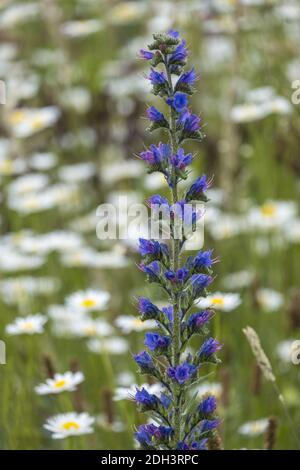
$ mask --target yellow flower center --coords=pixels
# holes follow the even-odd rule
[[[5,161],[0,162],[0,172],[6,174],[11,172],[13,168],[13,166],[12,161],[8,160],[3,160]]]
[[[9,117],[9,122],[12,124],[16,124],[14,125],[21,123],[24,119],[26,115],[27,114],[23,111],[21,110],[17,110],[13,112],[12,112]]]
[[[93,336],[95,335],[97,331],[95,326],[90,326],[86,327],[84,331],[87,336]]]
[[[55,385],[54,383],[55,388],[59,388],[63,387],[66,383],[67,382],[63,379],[56,381]]]
[[[74,421],[69,421],[67,422],[66,422],[62,424],[62,428],[65,430],[69,430],[73,429],[78,430],[80,427],[78,423]]]
[[[37,117],[33,119],[32,123],[32,127],[34,130],[38,130],[43,128],[44,126],[44,121],[39,117]]]
[[[97,304],[96,303],[93,299],[84,299],[81,303],[82,306],[88,308],[93,307]]]
[[[276,208],[271,204],[265,204],[265,205],[261,207],[261,211],[263,215],[267,217],[271,217],[275,215],[276,211]]]
[[[219,297],[216,297],[212,299],[212,303],[215,305],[218,305],[223,306],[224,304],[224,299]]]
[[[26,330],[31,330],[33,327],[33,323],[31,322],[26,322],[23,324],[23,328]]]
[[[135,319],[133,324],[135,325],[133,326],[139,327],[144,323],[139,319]]]

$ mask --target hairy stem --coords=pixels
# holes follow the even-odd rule
[[[181,338],[180,317],[179,294],[176,290],[172,292],[173,318],[172,345],[172,364],[174,368],[180,364]],[[173,425],[174,433],[174,440],[176,444],[181,440],[181,396],[178,384],[174,383],[173,387],[174,409]],[[171,262],[173,271],[176,272],[179,267],[180,261],[180,240],[176,236],[176,231],[173,230],[172,247],[172,257]],[[176,155],[178,148],[178,144],[176,132],[176,118],[174,109],[171,106],[170,119],[170,133],[172,153]],[[175,169],[173,166],[171,178],[172,182],[172,203],[175,204],[178,202],[178,193]],[[166,69],[170,92],[170,97],[173,97],[174,93],[171,76],[168,65],[165,60]]]

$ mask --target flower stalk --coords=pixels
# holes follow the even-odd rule
[[[146,275],[148,281],[158,284],[167,295],[170,303],[167,307],[159,308],[147,298],[141,296],[138,300],[138,308],[142,320],[155,319],[159,333],[146,333],[144,343],[147,349],[133,356],[141,372],[155,378],[161,385],[161,395],[151,394],[145,389],[137,389],[134,398],[140,411],[150,412],[154,421],[138,428],[135,437],[143,449],[205,449],[208,439],[213,437],[219,422],[216,416],[216,400],[214,396],[204,396],[199,403],[190,400],[190,388],[199,380],[199,371],[203,364],[219,362],[215,354],[221,347],[220,343],[213,338],[208,337],[208,325],[214,313],[210,309],[195,312],[195,301],[206,294],[208,287],[212,281],[212,265],[218,260],[212,258],[212,250],[199,251],[195,257],[190,256],[181,264],[181,252],[188,237],[197,227],[196,223],[201,215],[197,208],[187,211],[194,203],[207,201],[206,192],[211,182],[203,175],[197,178],[184,195],[180,195],[178,184],[181,180],[187,179],[189,173],[187,168],[194,158],[191,153],[185,154],[182,146],[185,140],[192,139],[200,142],[203,136],[200,126],[200,118],[190,112],[188,105],[188,97],[194,93],[194,83],[198,79],[193,68],[185,73],[184,69],[188,53],[185,42],[176,31],[170,31],[166,34],[153,34],[154,42],[149,45],[147,50],[141,50],[140,54],[142,59],[149,61],[152,67],[148,77],[153,87],[152,92],[163,100],[168,107],[167,116],[153,106],[148,107],[147,113],[150,123],[149,132],[161,129],[167,132],[169,143],[161,143],[157,146],[152,145],[146,150],[140,153],[140,158],[146,162],[150,173],[157,171],[163,174],[169,187],[171,195],[170,201],[158,194],[151,196],[148,200],[149,208],[158,207],[164,214],[168,214],[170,239],[167,244],[157,240],[140,239],[139,249],[143,259],[139,267]],[[194,335],[199,335],[203,342],[195,354],[187,353],[186,348]]]

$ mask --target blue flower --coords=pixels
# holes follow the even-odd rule
[[[195,270],[197,270],[201,268],[210,268],[214,262],[215,263],[218,259],[212,259],[212,256],[213,250],[209,249],[211,250],[203,251],[199,251],[197,255],[195,257],[193,261],[193,266]]]
[[[178,31],[171,29],[169,30],[168,31],[168,35],[172,36],[173,38],[178,39],[180,38],[180,33]]]
[[[171,400],[166,394],[162,393],[160,397],[160,401],[162,405],[165,409],[168,409],[171,403]]]
[[[142,257],[149,255],[153,255],[159,257],[157,258],[161,258],[163,255],[168,256],[169,256],[169,251],[167,245],[163,243],[159,243],[158,241],[154,240],[149,240],[141,238],[139,238],[139,251]]]
[[[177,89],[180,84],[186,84],[192,86],[197,79],[197,78],[194,67],[191,70],[183,73],[182,74],[179,78],[176,84],[176,87]]]
[[[135,435],[135,437],[139,443],[143,446],[149,446],[153,445],[153,438],[159,441],[164,442],[168,441],[173,434],[173,430],[171,427],[161,426],[157,426],[153,424],[148,424],[146,425],[140,425]]]
[[[154,53],[151,52],[143,49],[141,49],[139,53],[139,57],[142,59],[147,60],[151,60],[153,58],[154,54]]]
[[[186,110],[182,112],[183,113],[179,116],[178,121],[179,125],[183,125],[184,130],[189,134],[192,134],[196,132],[200,129],[200,125],[201,119],[200,117],[194,114],[192,114],[187,110]]]
[[[199,441],[194,441],[191,443],[190,450],[207,450],[207,443],[208,439],[202,439]]]
[[[187,107],[188,105],[188,99],[187,94],[179,91],[174,94],[174,97],[170,98],[169,98],[166,100],[167,104],[171,106],[179,113],[183,112]]]
[[[151,394],[144,388],[143,387],[140,391],[137,387],[136,390],[135,397],[134,397],[137,404],[144,408],[151,409],[155,408],[158,404],[159,400],[158,399],[155,395]]]
[[[203,176],[198,177],[196,181],[193,183],[189,189],[186,194],[186,200],[189,201],[193,200],[202,199],[207,200],[205,193],[210,186],[211,184],[211,180],[207,180],[207,176],[205,175],[201,175]]]
[[[166,165],[168,164],[169,159],[171,155],[171,147],[167,144],[160,143],[158,146],[152,145],[151,145],[149,149],[140,153],[140,157],[150,165],[157,165],[161,167],[162,168]]]
[[[172,165],[180,170],[184,170],[188,164],[189,165],[192,161],[192,157],[193,158],[191,153],[185,155],[184,153],[184,149],[183,148],[179,148],[176,154],[171,156],[170,160]]]
[[[215,419],[211,420],[204,420],[201,424],[201,433],[209,432],[212,431],[218,427],[220,423],[220,420],[218,419]]]
[[[143,351],[135,355],[133,355],[133,357],[136,362],[141,369],[141,370],[146,372],[154,369],[154,364],[152,358],[148,352],[147,351]]]
[[[158,194],[156,195],[152,195],[154,196],[149,197],[147,201],[150,206],[156,205],[161,206],[161,205],[165,205],[169,207],[169,203],[167,199],[163,197]]]
[[[147,115],[149,119],[149,120],[155,123],[163,123],[165,122],[165,118],[164,115],[153,106],[150,106],[147,110]]]
[[[188,363],[189,362],[186,362],[176,367],[169,367],[167,371],[168,376],[173,380],[178,382],[181,385],[185,383],[191,379],[195,374],[197,371],[197,367]]]
[[[139,266],[139,267],[148,277],[150,281],[158,281],[159,279],[160,270],[160,266],[158,262],[157,261],[153,261],[153,262],[146,265],[144,263],[140,263]]]
[[[157,333],[146,333],[145,336],[144,344],[152,351],[157,351],[155,350],[161,351],[166,350],[169,346],[171,341],[170,337],[166,336],[163,336]]]
[[[158,72],[153,69],[151,69],[151,71],[148,77],[152,85],[165,85],[167,84],[167,80],[165,74],[162,72]]]
[[[208,359],[219,350],[223,347],[222,346],[219,341],[211,337],[204,341],[198,352],[198,355],[201,360],[206,360]]]
[[[185,267],[181,267],[183,268],[179,268],[175,274],[172,270],[168,270],[164,273],[166,278],[171,282],[173,283],[177,283],[182,284],[186,279],[189,273],[189,270]]]
[[[147,317],[147,316],[152,318],[158,315],[160,311],[150,300],[145,297],[139,297],[138,302],[138,308],[141,315]]]
[[[167,307],[162,307],[162,311],[166,316],[168,320],[168,321],[171,325],[173,322],[173,306],[171,305]]]
[[[176,47],[175,51],[169,56],[168,63],[171,64],[184,64],[188,54],[188,51],[186,47],[186,41],[184,40],[182,40],[180,44]]]
[[[202,414],[200,415],[206,416],[210,415],[215,412],[217,405],[216,397],[212,395],[211,395],[207,397],[199,404],[198,409],[198,411]]]
[[[204,289],[209,286],[212,281],[213,280],[211,276],[203,274],[195,274],[191,277],[190,281],[192,286],[194,296],[197,297],[200,295],[203,290]]]
[[[213,315],[212,311],[208,310],[203,310],[205,311],[197,312],[195,313],[190,316],[188,320],[188,326],[193,329],[195,330],[200,329],[210,320]]]

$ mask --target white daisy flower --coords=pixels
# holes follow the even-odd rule
[[[247,287],[253,282],[254,278],[254,272],[246,270],[241,270],[224,276],[223,280],[223,284],[226,289],[240,289],[246,287]]]
[[[246,436],[254,436],[252,437],[258,436],[262,434],[267,430],[268,424],[269,422],[267,418],[263,418],[261,419],[244,423],[243,425],[239,427],[238,432],[243,435]]]
[[[279,228],[291,221],[295,216],[297,212],[297,204],[293,201],[276,201],[270,200],[265,202],[262,206],[258,207],[254,207],[250,209],[247,215],[247,219],[250,226],[254,228],[258,228],[264,230],[268,230],[272,229]]]
[[[107,304],[110,298],[110,294],[106,291],[89,289],[84,291],[79,291],[72,294],[66,299],[66,303],[69,309],[81,312],[89,312],[103,310],[107,307]]]
[[[99,336],[97,337],[109,336],[113,334],[114,330],[110,324],[106,321],[102,319],[93,319],[84,317],[75,322],[74,324],[74,320],[70,326],[70,332],[76,336],[83,337],[92,337]]]
[[[34,154],[33,154],[31,158],[29,159],[29,163],[32,168],[39,171],[44,171],[48,170],[52,168],[56,165],[57,161],[57,157],[54,153],[48,152],[39,152]]]
[[[38,108],[26,108],[16,109],[12,111],[8,114],[8,123],[14,136],[21,138],[25,138],[54,125],[58,119],[60,115],[60,110],[55,106],[48,106],[50,107]]]
[[[69,182],[77,182],[84,181],[89,179],[95,175],[95,166],[90,162],[82,163],[70,165],[62,166],[59,170],[59,178],[64,181]]]
[[[297,218],[292,220],[287,224],[282,227],[285,240],[286,240],[291,243],[300,243],[300,218]]]
[[[152,329],[156,327],[156,322],[153,320],[148,320],[144,321],[140,320],[140,318],[133,316],[122,315],[116,318],[115,322],[116,326],[120,328],[121,329],[123,333],[128,334],[134,331],[138,332],[143,331],[148,329]]]
[[[91,416],[87,413],[83,413],[69,412],[70,413],[59,414],[48,418],[46,422],[43,427],[53,433],[52,436],[53,439],[60,439],[65,438],[69,436],[76,436],[85,434],[89,434],[93,432],[92,426],[95,420],[95,418]]]
[[[294,339],[288,339],[282,341],[277,344],[276,349],[276,353],[279,358],[283,363],[290,364],[292,361],[292,356],[296,342]]]
[[[192,394],[193,396],[196,392],[197,394],[197,398],[201,398],[204,395],[209,394],[213,395],[217,398],[220,398],[222,391],[222,387],[220,383],[214,382],[204,382],[197,386],[192,389]]]
[[[269,113],[267,107],[262,103],[248,103],[239,105],[233,107],[230,113],[230,117],[233,122],[240,123],[245,123],[260,120],[266,117]]]
[[[49,180],[48,176],[40,173],[29,173],[16,179],[11,183],[9,184],[8,189],[10,195],[22,196],[24,194],[36,191],[40,191],[48,184]]]
[[[13,323],[7,325],[5,330],[7,334],[11,335],[43,333],[44,329],[44,325],[47,321],[47,319],[44,315],[38,314],[31,315],[24,317],[17,317]]]
[[[38,15],[39,11],[39,6],[37,2],[31,2],[27,3],[17,3],[10,5],[5,9],[1,12],[0,19],[0,24],[2,28],[10,28],[15,26],[21,23],[26,22],[26,20],[30,19]]]
[[[34,388],[35,392],[40,395],[52,394],[56,394],[65,391],[72,391],[76,390],[76,386],[81,383],[84,379],[83,373],[79,371],[74,373],[69,371],[62,374],[56,373],[53,378],[48,378],[45,383],[41,383]]]
[[[259,303],[260,307],[266,311],[271,312],[277,310],[282,306],[284,302],[284,298],[282,294],[272,289],[266,288],[260,288],[256,293],[256,299]]]
[[[129,343],[123,338],[115,337],[112,337],[103,339],[95,338],[92,339],[87,342],[87,346],[90,351],[98,354],[107,353],[113,355],[118,355],[123,354],[127,352],[129,348]]]
[[[62,33],[67,36],[72,37],[83,37],[97,32],[102,29],[102,22],[96,19],[91,19],[89,20],[81,20],[69,21],[62,24],[61,29]]]
[[[239,306],[241,302],[240,294],[236,293],[225,293],[217,292],[209,295],[205,298],[201,298],[196,304],[201,308],[208,308],[210,307],[214,309],[223,311],[228,312],[233,310]]]

